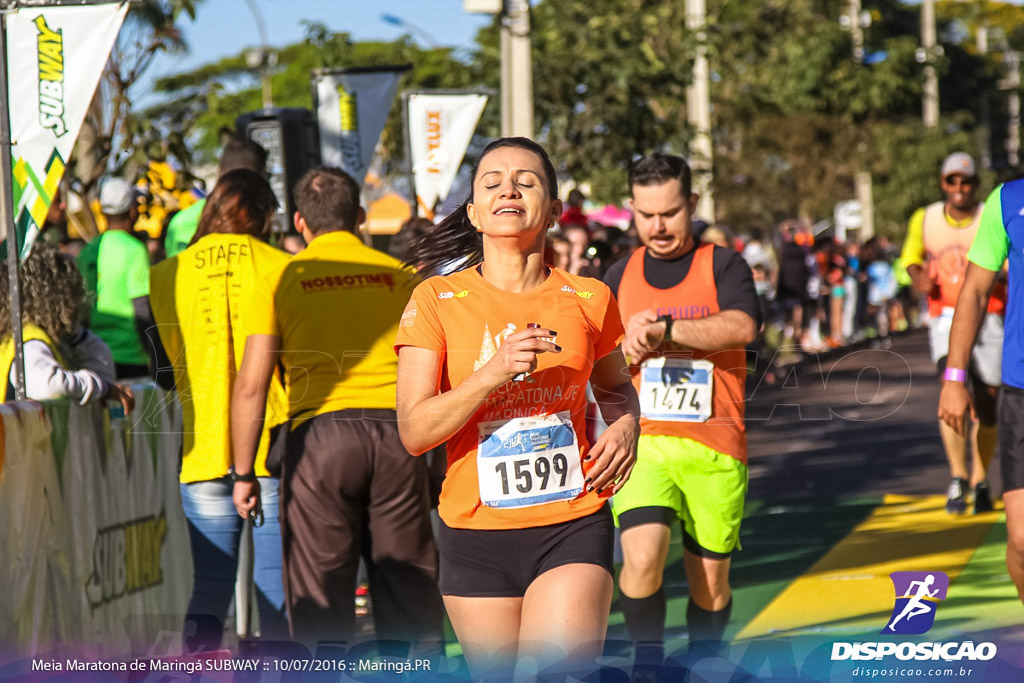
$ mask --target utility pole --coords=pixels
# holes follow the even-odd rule
[[[1020,72],[1021,54],[1009,48],[1005,54],[1005,60],[1007,71],[1005,83],[1008,97],[1008,123],[1006,143],[1008,165],[1012,168],[1016,168],[1020,163],[1020,153],[1021,141],[1020,136],[1021,114],[1021,106],[1019,90],[1021,85]]]
[[[533,105],[532,60],[530,32],[529,0],[504,0],[504,13],[501,29],[501,94],[502,136],[520,136],[532,138],[534,134]]]
[[[991,169],[992,165],[991,142],[991,118],[990,105],[987,90],[982,89],[979,96],[979,118],[981,122],[980,131],[980,144],[981,150],[980,161],[982,169]],[[978,54],[984,58],[988,53],[988,28],[985,23],[985,16],[978,16],[979,22],[977,31],[976,44]]]
[[[924,68],[925,80],[923,92],[923,125],[928,128],[934,128],[938,126],[939,120],[939,89],[938,78],[934,63],[937,53],[937,38],[935,0],[923,0],[921,5],[922,39],[922,47],[924,51]]]
[[[1011,48],[1001,28],[995,28],[991,30],[996,37],[997,44],[996,48],[1002,52],[1005,71],[1004,77],[997,82],[997,88],[1007,94],[1007,125],[1005,143],[1007,165],[1014,170],[1020,163],[1020,145],[1021,105],[1019,91],[1021,83],[1020,72],[1021,54]]]
[[[860,206],[861,224],[859,234],[862,243],[874,236],[873,197],[873,179],[869,171],[860,170],[856,172],[854,177],[856,198]],[[851,32],[852,52],[853,61],[857,64],[862,66],[864,59],[864,41],[861,0],[848,0],[847,6],[849,27]],[[860,142],[859,148],[864,145]]]
[[[860,0],[848,0],[847,4],[849,27],[851,35],[853,59],[855,63],[862,64],[864,59],[864,35],[860,17],[862,9]]]
[[[686,16],[687,28],[696,34],[697,48],[693,68],[693,83],[688,89],[687,98],[689,123],[694,127],[695,134],[691,144],[691,158],[694,174],[694,191],[700,195],[696,214],[710,224],[716,223],[716,217],[712,183],[713,179],[713,149],[711,129],[710,80],[709,62],[707,58],[706,9],[706,0],[687,0],[687,12]]]

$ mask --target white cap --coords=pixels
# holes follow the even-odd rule
[[[128,213],[135,201],[136,195],[134,188],[122,178],[111,177],[103,181],[100,187],[99,197],[100,209],[103,214],[115,216]]]
[[[940,177],[945,178],[954,174],[959,174],[969,178],[976,176],[976,168],[974,160],[969,154],[962,152],[955,152],[946,157],[943,163]]]

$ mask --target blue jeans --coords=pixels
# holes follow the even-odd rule
[[[239,556],[239,547],[244,520],[239,516],[232,502],[233,483],[226,477],[213,480],[180,484],[182,503],[187,520],[193,559],[194,585],[184,632],[185,650],[191,652],[219,650],[228,607],[234,594]],[[288,630],[282,574],[282,551],[279,518],[278,490],[279,479],[260,476],[261,502],[265,520],[262,526],[253,530],[254,554],[254,579],[261,632],[264,639],[288,639]]]

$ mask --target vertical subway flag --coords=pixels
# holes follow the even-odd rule
[[[432,210],[436,202],[445,198],[449,192],[488,99],[486,95],[474,93],[413,93],[408,96],[409,135],[413,170],[417,194],[423,205]]]
[[[313,73],[313,94],[319,129],[322,162],[326,165],[340,167],[348,173],[362,186],[376,147],[396,94],[400,75],[408,66],[359,69],[319,70]]]
[[[127,11],[127,2],[83,6],[23,7],[6,17],[8,98],[11,124],[14,216],[24,259],[42,226],[111,50]]]

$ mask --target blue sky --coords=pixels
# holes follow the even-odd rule
[[[347,31],[357,40],[392,40],[407,33],[424,45],[431,39],[439,45],[470,46],[477,31],[491,20],[490,15],[470,14],[463,11],[462,0],[307,0],[255,0],[267,26],[268,42],[273,47],[280,47],[301,39],[304,34],[302,21],[319,21],[336,31]],[[246,0],[206,0],[199,4],[195,23],[186,18],[180,22],[190,51],[183,55],[159,55],[143,80],[150,84],[159,77],[185,71],[230,55],[236,54],[244,48],[258,45],[260,40],[256,20]],[[403,28],[388,23],[381,18],[382,14],[393,15],[416,29]]]

